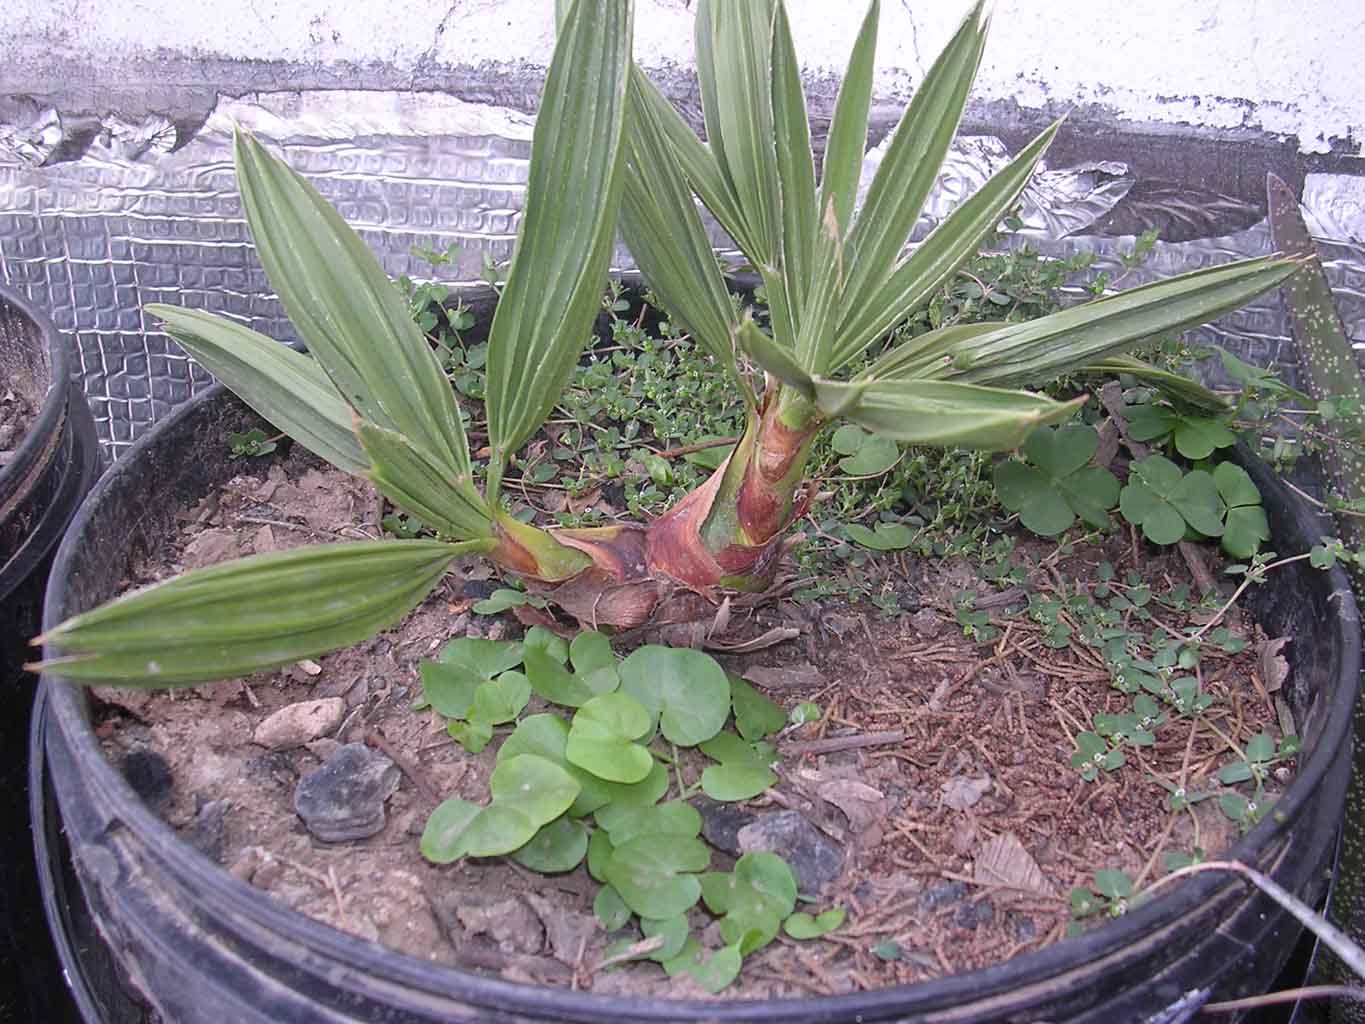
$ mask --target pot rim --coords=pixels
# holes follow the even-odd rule
[[[29,425],[24,437],[10,462],[0,469],[0,495],[10,494],[12,486],[17,493],[16,480],[23,474],[27,475],[41,459],[42,451],[58,432],[65,417],[68,400],[68,387],[72,374],[73,357],[68,342],[49,317],[29,300],[10,287],[0,283],[0,304],[10,305],[35,325],[48,353],[48,385],[38,412]]]

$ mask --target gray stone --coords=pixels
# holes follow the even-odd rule
[[[222,863],[225,855],[226,817],[231,804],[226,800],[217,800],[201,802],[196,798],[198,808],[194,818],[182,833],[182,837],[192,846],[216,862]]]
[[[764,851],[778,854],[786,860],[795,874],[800,894],[805,897],[815,897],[840,875],[844,859],[843,850],[798,812],[786,810],[762,814],[738,831],[738,846],[743,853]]]
[[[975,901],[964,901],[953,914],[953,923],[959,927],[970,930],[974,930],[981,925],[988,925],[995,919],[995,905],[988,899],[983,899]]]
[[[329,843],[367,838],[382,830],[385,823],[385,801],[398,789],[401,772],[389,758],[363,744],[353,743],[342,746],[319,767],[301,777],[294,793],[294,807],[311,833],[319,839]]]
[[[755,813],[735,804],[715,801],[703,796],[690,801],[702,818],[702,835],[714,848],[731,856],[740,855],[739,838],[740,830],[754,821],[756,817]]]
[[[918,901],[921,910],[928,912],[933,912],[961,901],[967,894],[968,888],[966,884],[958,881],[943,881],[930,886],[920,897]]]

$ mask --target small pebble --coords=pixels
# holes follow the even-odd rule
[[[995,919],[995,905],[988,899],[982,899],[975,901],[964,901],[953,914],[953,922],[956,926],[973,931],[980,925],[988,925]]]
[[[346,711],[346,702],[338,696],[300,702],[284,706],[271,714],[258,725],[252,738],[255,743],[273,750],[285,750],[302,746],[337,729]]]
[[[401,773],[397,766],[387,757],[363,744],[353,743],[342,746],[319,767],[301,777],[294,792],[294,808],[310,832],[324,842],[341,842],[366,838],[376,834],[384,828],[386,817],[384,803],[398,789]]]
[[[224,860],[226,843],[226,819],[230,806],[228,800],[217,800],[201,802],[196,798],[198,807],[194,820],[180,833],[188,843],[211,859],[221,864]]]
[[[958,881],[943,881],[930,886],[920,897],[918,902],[921,909],[928,912],[932,912],[960,901],[967,895],[968,889],[966,884]]]

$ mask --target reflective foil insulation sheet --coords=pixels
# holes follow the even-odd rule
[[[456,282],[477,280],[486,263],[510,257],[522,204],[533,119],[522,112],[432,93],[313,91],[222,99],[197,129],[164,116],[67,119],[57,110],[12,102],[0,112],[0,278],[45,309],[78,346],[80,382],[90,399],[106,456],[116,458],[149,426],[212,381],[141,312],[146,303],[160,302],[213,310],[281,340],[293,340],[292,330],[254,257],[234,181],[231,132],[238,124],[277,146],[362,235],[391,275]],[[1098,159],[1043,170],[1024,194],[1021,228],[1005,244],[1033,246],[1045,255],[1096,254],[1089,272],[1118,278],[1136,232],[1160,226],[1163,238],[1141,269],[1123,276],[1122,287],[1270,250],[1268,228],[1255,204],[1143,180],[1119,160]],[[1351,175],[1309,174],[1302,196],[1348,331],[1360,347],[1365,331],[1365,186]],[[1197,337],[1297,381],[1292,345],[1278,296],[1272,295],[1197,332]],[[1011,150],[994,135],[960,136],[912,240],[920,238],[1009,158]],[[445,251],[459,245],[459,259],[435,269],[413,250]],[[874,146],[864,167],[869,179],[882,150]],[[617,266],[630,267],[629,254],[618,247]]]

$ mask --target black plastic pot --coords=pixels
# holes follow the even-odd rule
[[[1235,880],[1211,876],[1182,883],[1111,924],[992,968],[918,985],[838,997],[789,1001],[689,1003],[622,999],[516,984],[409,959],[287,911],[181,842],[105,760],[91,726],[86,691],[49,676],[42,730],[57,805],[91,914],[132,982],[167,1021],[257,1024],[296,1022],[576,1021],[965,1022],[1177,1022],[1191,1019],[1206,1000],[1258,993],[1271,983],[1300,930],[1274,903]],[[1345,577],[1294,564],[1261,587],[1255,613],[1270,635],[1292,635],[1293,672],[1286,692],[1305,743],[1298,776],[1271,813],[1238,844],[1232,855],[1257,866],[1311,902],[1322,896],[1349,768],[1346,750],[1359,673],[1360,624]],[[93,492],[59,553],[45,612],[49,626],[112,595],[133,549],[156,543],[173,509],[231,475],[222,438],[255,422],[238,403],[216,388],[176,412],[141,440]],[[1316,523],[1263,466],[1247,464],[1265,498],[1278,553],[1303,552],[1318,537]]]
[[[43,315],[10,290],[0,287],[0,389],[12,390],[27,398],[37,413],[20,442],[0,468],[0,744],[0,825],[3,829],[0,898],[0,1019],[59,1022],[74,1019],[39,901],[26,791],[28,719],[37,680],[22,673],[21,665],[34,653],[26,642],[39,631],[43,592],[54,551],[78,506],[94,481],[99,455],[93,420],[82,393],[71,380],[72,357],[67,341]]]

